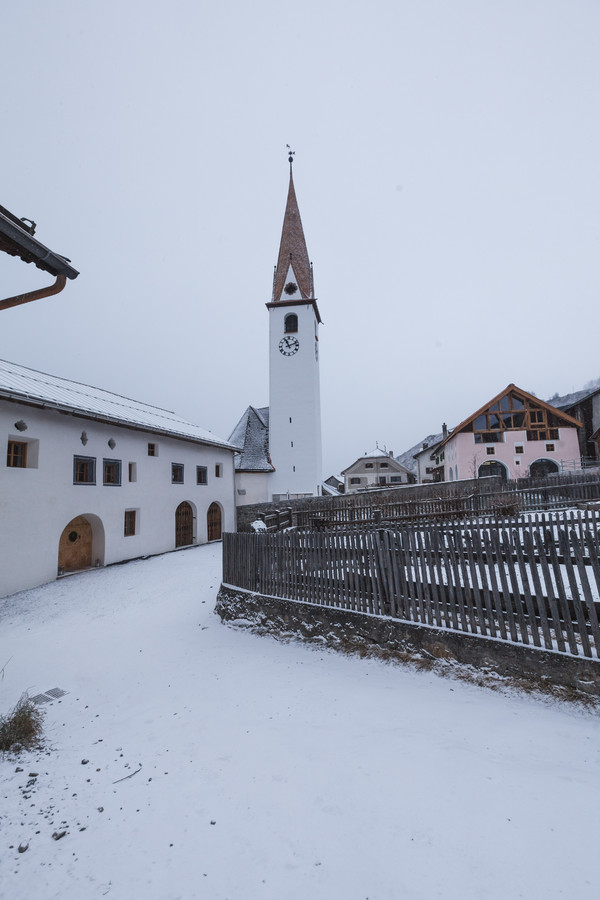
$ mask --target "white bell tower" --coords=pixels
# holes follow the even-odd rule
[[[315,496],[321,493],[322,467],[319,361],[319,326],[321,320],[314,292],[312,267],[308,255],[292,177],[293,152],[289,151],[290,181],[278,259],[274,274],[272,302],[266,304],[270,318],[269,341],[269,450],[271,462],[275,470],[269,477],[269,492],[275,501],[302,496]]]

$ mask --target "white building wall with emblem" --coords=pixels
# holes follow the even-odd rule
[[[233,451],[150,432],[96,421],[50,409],[42,409],[7,401],[0,402],[0,597],[53,580],[57,575],[59,541],[64,528],[79,515],[90,519],[94,535],[93,558],[103,565],[175,549],[175,511],[182,500],[190,503],[194,512],[194,545],[207,542],[207,510],[213,501],[221,506],[223,531],[235,531]],[[75,455],[95,459],[95,484],[75,484],[73,470]],[[7,449],[9,441],[25,442],[28,446],[26,467],[8,466]],[[103,484],[103,459],[121,461],[121,485]],[[125,510],[136,510],[136,534],[124,536]],[[172,483],[172,463],[184,466],[184,484]],[[197,466],[207,468],[207,484],[197,484]],[[148,456],[148,443],[156,444],[157,456]],[[26,430],[15,429],[16,422],[27,424]],[[129,463],[135,480],[129,480]],[[216,465],[220,466],[220,477],[216,476]]]

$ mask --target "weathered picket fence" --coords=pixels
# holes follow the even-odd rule
[[[543,479],[528,478],[505,483],[496,482],[488,489],[485,483],[489,479],[481,479],[468,489],[461,491],[459,482],[454,483],[454,493],[446,494],[448,485],[444,484],[444,496],[435,496],[436,485],[431,484],[399,490],[392,501],[387,497],[378,498],[376,493],[353,494],[343,498],[333,498],[327,506],[321,504],[317,511],[310,506],[294,511],[298,527],[319,528],[319,521],[326,527],[383,520],[397,523],[420,520],[441,520],[449,518],[489,514],[499,515],[516,514],[524,510],[539,511],[561,508],[579,503],[600,500],[600,479],[597,474],[580,474],[554,476]],[[422,488],[422,496],[414,495]]]
[[[522,519],[443,524],[417,528],[403,527],[323,532],[296,531],[269,535],[225,534],[223,542],[223,584],[261,594],[400,619],[417,624],[453,630],[598,659],[600,648],[600,515],[588,511],[564,516],[548,514]]]

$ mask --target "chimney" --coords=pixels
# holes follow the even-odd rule
[[[444,439],[448,436],[448,432],[447,425],[448,424],[444,423],[442,425],[442,431],[443,439]]]
[[[389,456],[393,458],[394,454],[393,455],[393,450],[390,450],[388,454]]]

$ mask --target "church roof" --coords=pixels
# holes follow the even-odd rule
[[[294,186],[290,159],[290,177],[288,194],[284,218],[278,259],[274,277],[273,294],[273,300],[277,301],[281,299],[288,277],[290,264],[302,299],[309,299],[313,297],[312,273]],[[296,295],[290,295],[290,299],[301,299]]]
[[[230,436],[229,441],[241,450],[235,454],[235,469],[239,472],[270,472],[274,471],[269,454],[269,407],[256,408],[249,406],[245,411]]]
[[[68,414],[201,443],[231,449],[235,446],[206,430],[181,418],[174,413],[94,387],[47,374],[12,363],[0,359],[0,398],[37,407],[55,409]]]

